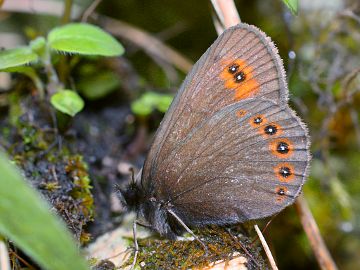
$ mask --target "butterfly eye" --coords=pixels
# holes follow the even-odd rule
[[[234,74],[238,71],[239,67],[239,65],[237,64],[232,64],[228,69],[229,73]]]
[[[278,129],[275,125],[269,125],[267,126],[266,126],[264,130],[265,134],[269,135],[273,135],[277,133]]]
[[[244,72],[241,71],[237,73],[234,75],[235,82],[238,83],[244,81],[246,77]]]

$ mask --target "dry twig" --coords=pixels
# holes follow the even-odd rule
[[[337,270],[337,267],[330,254],[327,248],[323,239],[322,238],[317,225],[305,199],[301,194],[298,198],[295,204],[296,209],[300,218],[305,232],[308,238],[313,251],[320,266],[324,270]]]
[[[129,41],[137,46],[141,47],[147,53],[152,56],[162,60],[165,62],[171,63],[182,71],[186,73],[190,70],[193,64],[192,61],[183,56],[173,49],[163,43],[158,39],[144,31],[138,28],[127,23],[104,16],[100,16],[99,19],[101,25],[108,31],[113,35]]]
[[[257,233],[261,242],[265,252],[267,256],[270,263],[272,269],[274,270],[278,270],[278,268],[273,257],[269,247],[267,244],[267,243],[258,226],[259,225],[254,225],[255,230]]]
[[[215,27],[217,28],[218,34],[219,34],[225,30],[225,29],[240,23],[241,22],[240,17],[237,11],[235,4],[233,0],[211,0],[213,6],[218,18],[219,22],[215,22]]]

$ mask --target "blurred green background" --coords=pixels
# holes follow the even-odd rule
[[[312,152],[313,158],[310,177],[304,188],[304,193],[331,254],[340,269],[360,269],[360,94],[360,4],[358,0],[299,0],[299,15],[294,17],[280,0],[260,0],[246,1],[235,1],[242,21],[257,26],[269,35],[277,45],[285,64],[289,83],[291,105],[308,125],[312,140]],[[97,8],[96,12],[128,23],[141,29],[156,37],[192,61],[195,62],[217,37],[213,24],[211,4],[207,0],[190,1],[130,0],[114,1],[103,0]],[[121,63],[130,67],[126,70],[131,73],[120,77],[120,85],[114,84],[119,97],[124,96],[122,103],[128,106],[146,92],[151,91],[168,94],[173,94],[179,86],[186,73],[173,65],[171,61],[167,62],[147,53],[145,49],[135,45],[128,39],[120,39],[126,50]],[[266,233],[266,237],[271,245],[280,269],[317,269],[318,267],[295,210],[290,207],[275,218]],[[0,13],[0,47],[10,48],[27,43],[28,39],[39,34],[45,34],[60,23],[60,18],[47,14],[45,2],[62,4],[62,1],[42,1],[41,6],[34,0],[8,11]],[[86,80],[86,64],[78,60],[72,71],[76,83]],[[156,115],[157,122],[148,124],[149,134],[155,130],[160,116]],[[11,88],[12,83],[5,78],[0,86],[3,89]],[[73,1],[78,6],[88,6],[90,1]],[[101,102],[107,104],[113,102],[105,97]],[[87,107],[99,105],[88,101]],[[20,4],[20,0],[10,2]],[[57,6],[59,14],[63,11]],[[153,121],[151,117],[144,121]],[[138,121],[131,125],[139,125]]]

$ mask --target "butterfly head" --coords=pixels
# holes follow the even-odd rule
[[[150,190],[145,189],[135,181],[131,181],[125,188],[119,190],[119,195],[122,205],[127,208],[131,211],[135,211],[142,222],[145,222],[148,226],[161,235],[166,237],[170,239],[174,239],[183,232],[183,228],[176,221],[168,212],[167,209],[172,207],[169,203],[163,200],[158,200]]]
[[[124,189],[120,189],[120,198],[122,202],[123,205],[135,211],[141,206],[145,199],[145,195],[143,190],[134,182],[132,182]]]

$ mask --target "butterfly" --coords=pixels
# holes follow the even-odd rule
[[[274,44],[266,34],[254,26],[242,23],[228,29],[219,36],[193,67],[177,93],[156,134],[144,164],[141,176],[121,192],[125,204],[136,211],[139,217],[145,220],[149,227],[166,237],[173,239],[190,227],[233,224],[267,217],[279,212],[294,202],[306,180],[310,164],[309,135],[305,125],[288,104],[288,90],[283,63]]]

